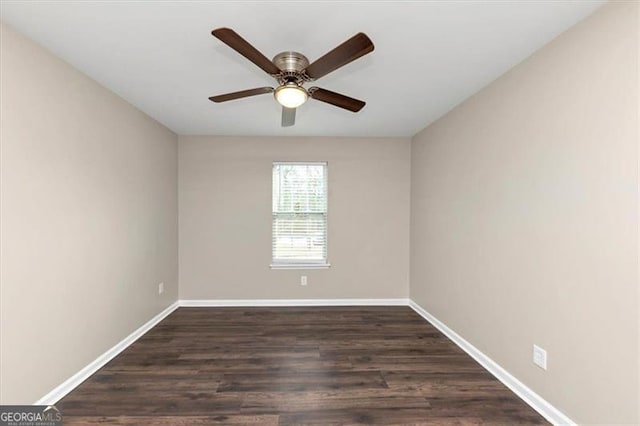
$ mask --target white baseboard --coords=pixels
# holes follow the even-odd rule
[[[181,307],[272,307],[319,306],[407,306],[410,300],[402,297],[397,299],[249,299],[223,300],[219,299],[205,300],[180,300],[179,302]]]
[[[555,425],[577,425],[571,419],[513,376],[498,364],[478,349],[440,321],[419,305],[410,299],[409,306],[446,336],[475,360],[524,401],[551,423]]]
[[[180,303],[175,302],[121,341],[101,355],[82,369],[34,403],[34,405],[52,405],[56,403],[75,388],[107,363],[114,358],[162,320],[178,308]]]

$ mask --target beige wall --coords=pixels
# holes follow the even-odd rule
[[[638,216],[637,234],[638,240],[638,273],[637,277],[638,289],[638,330],[637,328],[638,334],[638,371],[637,394],[638,399],[637,403],[638,411],[638,423],[640,423],[640,195],[638,198],[638,208],[637,212]],[[636,87],[637,95],[637,117],[636,117],[638,129],[637,131],[639,148],[638,149],[638,187],[640,193],[640,81]],[[636,7],[636,42],[637,54],[636,71],[640,76],[640,7]]]
[[[637,2],[612,2],[543,48],[475,96],[414,137],[412,146],[411,251],[411,297],[539,394],[579,423],[637,423],[638,418],[638,242],[638,71]],[[548,351],[548,371],[542,370],[532,364],[532,345],[536,343]]]
[[[1,348],[0,403],[33,403],[161,311],[177,298],[177,136],[95,82],[9,28],[2,26],[1,33],[1,246]],[[156,285],[165,282],[165,293],[159,297]]]
[[[296,299],[319,298],[403,298],[408,296],[410,140],[401,139],[188,137],[179,137],[180,299]],[[328,231],[328,254],[331,267],[325,270],[271,270],[271,173],[273,161],[328,161],[329,194]],[[308,275],[308,287],[299,286],[301,274]]]

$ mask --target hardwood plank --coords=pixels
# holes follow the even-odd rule
[[[372,388],[368,389],[342,389],[335,391],[276,392],[245,392],[241,409],[242,413],[277,413],[345,409],[364,409],[387,408],[407,409],[411,408],[420,409],[430,408],[429,402],[420,391],[410,392],[405,391],[399,392],[391,392],[385,388]]]
[[[85,391],[82,398],[77,398],[65,402],[62,408],[63,415],[66,420],[67,415],[78,416],[169,416],[179,413],[190,416],[225,415],[233,415],[239,413],[242,401],[242,397],[235,394],[223,394],[212,392],[182,391],[175,391],[166,388],[163,392],[151,392],[143,391],[135,393],[125,393],[117,394],[100,391]],[[105,394],[109,394],[109,400],[105,399]]]
[[[504,385],[488,373],[479,372],[450,374],[442,374],[441,372],[431,373],[403,372],[398,371],[394,372],[383,372],[383,376],[390,389],[401,391],[416,391],[429,398],[450,397],[454,398],[470,396],[486,396],[502,394],[510,395],[512,393]]]
[[[218,388],[218,393],[233,392],[282,391],[290,392],[294,391],[299,392],[315,390],[384,388],[388,387],[378,371],[327,371],[320,372],[299,372],[282,375],[277,373],[245,374],[225,374],[221,383]]]
[[[421,409],[387,408],[369,408],[360,410],[356,409],[307,411],[292,413],[284,413],[280,415],[280,424],[291,425],[399,425],[478,425],[483,424],[480,417],[441,417],[431,416],[427,410]]]
[[[436,372],[447,371],[447,369],[455,369],[456,373],[473,372],[478,371],[478,365],[473,359],[466,355],[456,354],[451,355],[434,355],[412,356],[379,356],[375,355],[351,357],[348,357],[355,369],[379,371],[409,371],[414,373],[419,372]]]
[[[111,417],[105,416],[69,417],[64,419],[64,425],[82,426],[99,424],[114,425],[126,425],[130,426],[145,425],[170,426],[188,426],[225,425],[254,425],[275,426],[279,424],[279,416],[275,415],[234,415],[228,416],[223,415],[219,416],[141,416],[131,417],[119,416]]]

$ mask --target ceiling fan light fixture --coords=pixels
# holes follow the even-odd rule
[[[283,106],[287,108],[296,108],[300,106],[306,102],[308,98],[308,94],[305,89],[298,85],[294,83],[287,83],[276,88],[274,94],[276,100]]]
[[[296,109],[303,104],[310,98],[353,112],[358,112],[365,106],[365,102],[334,92],[317,87],[304,88],[303,84],[316,80],[350,63],[374,50],[374,45],[366,34],[360,32],[316,60],[312,63],[301,53],[293,51],[286,51],[278,53],[271,61],[232,29],[223,27],[212,30],[212,35],[253,63],[277,81],[278,87],[261,87],[208,97],[212,102],[219,103],[273,92],[276,100],[282,107],[281,127],[289,127],[294,125],[295,121]]]

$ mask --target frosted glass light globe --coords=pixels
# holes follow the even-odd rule
[[[307,91],[303,88],[293,83],[282,85],[275,89],[274,95],[277,101],[283,106],[287,108],[296,108],[298,107],[307,101],[308,97]]]

